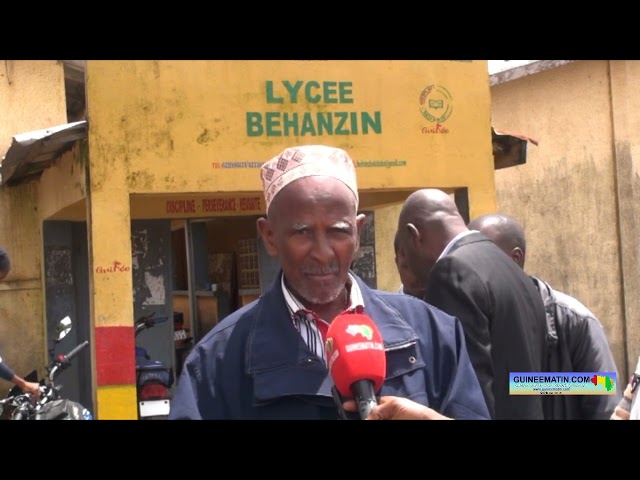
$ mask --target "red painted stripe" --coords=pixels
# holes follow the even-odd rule
[[[97,381],[97,386],[135,384],[135,343],[133,327],[121,326],[110,326],[106,327],[96,327],[95,332],[96,359]]]

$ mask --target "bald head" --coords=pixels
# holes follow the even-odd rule
[[[521,224],[514,218],[507,215],[495,213],[482,216],[476,218],[469,223],[468,227],[473,230],[477,230],[489,237],[494,243],[508,255],[522,268],[524,268],[526,248],[526,240],[524,230]]]
[[[400,212],[397,232],[400,246],[404,251],[408,261],[409,267],[422,284],[426,284],[431,269],[450,241],[457,235],[468,229],[454,201],[446,192],[436,189],[421,189],[411,194],[406,200]]]
[[[431,188],[424,188],[424,189],[413,192],[404,203],[400,212],[399,224],[405,224],[412,223],[420,231],[427,229],[431,231],[445,231],[449,230],[453,232],[452,238],[467,228],[455,202],[447,193],[437,189]]]

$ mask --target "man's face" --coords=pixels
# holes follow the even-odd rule
[[[416,289],[422,290],[427,284],[431,270],[437,258],[430,254],[427,243],[427,238],[422,234],[419,236],[410,232],[406,227],[400,226],[399,237],[399,251],[402,252],[403,261],[406,266],[408,271],[412,278],[410,278],[410,284],[415,286]]]
[[[403,292],[410,295],[420,298],[423,298],[425,293],[425,288],[418,280],[414,273],[410,269],[406,258],[403,251],[399,249],[395,259],[397,268],[403,287]]]
[[[333,178],[316,176],[299,179],[282,189],[271,205],[268,219],[259,220],[258,225],[266,247],[270,255],[277,256],[289,286],[294,292],[311,305],[325,305],[337,299],[344,290],[350,266],[359,245],[359,233],[365,219],[364,215],[356,217],[356,205],[353,193],[341,182]]]

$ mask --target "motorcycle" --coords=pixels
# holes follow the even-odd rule
[[[167,418],[170,410],[171,400],[170,389],[173,383],[173,370],[160,361],[152,360],[146,349],[136,344],[135,348],[136,362],[136,385],[138,404],[138,415],[140,420],[161,420]],[[136,339],[140,333],[168,320],[166,316],[155,316],[155,312],[135,320],[134,330]]]
[[[174,346],[176,354],[176,365],[175,378],[179,378],[184,362],[193,347],[193,338],[190,334],[190,329],[185,326],[183,314],[180,312],[174,312]]]
[[[86,341],[78,345],[66,354],[55,355],[55,345],[61,341],[69,332],[72,326],[71,318],[67,316],[59,322],[56,329],[57,336],[52,347],[49,352],[51,358],[50,363],[46,368],[47,372],[46,378],[40,380],[41,392],[40,398],[34,401],[31,395],[22,391],[18,386],[13,387],[5,399],[0,400],[0,418],[7,406],[11,409],[8,418],[12,420],[92,420],[93,416],[89,410],[79,403],[66,398],[61,395],[62,385],[56,384],[56,379],[61,372],[71,366],[72,359],[90,343]],[[30,381],[37,375],[35,371],[25,378]]]

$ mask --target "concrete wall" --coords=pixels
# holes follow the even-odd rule
[[[375,211],[376,259],[376,266],[378,286],[379,289],[389,291],[397,291],[401,284],[400,278],[397,271],[393,246],[394,239],[397,227],[399,214],[402,204],[399,204],[381,208]]]
[[[37,205],[38,186],[34,183],[13,187],[0,186],[0,243],[6,247],[10,254],[13,266],[10,274],[0,285],[0,350],[4,359],[19,375],[24,376],[34,369],[43,375],[46,359],[43,314],[42,271],[42,236]],[[28,61],[0,60],[0,111],[2,118],[0,125],[0,150],[4,156],[14,135],[66,123],[66,107],[64,91],[64,76],[62,63],[54,60]],[[11,387],[10,383],[0,380],[0,392]]]
[[[45,373],[46,357],[43,318],[43,300],[41,278],[41,231],[35,206],[36,188],[35,183],[22,186],[12,187],[8,192],[6,188],[0,189],[0,244],[4,245],[9,253],[12,265],[11,272],[0,284],[0,356],[22,378],[35,368],[40,376]],[[4,395],[13,385],[0,379],[0,395]]]
[[[44,170],[39,180],[38,198],[39,214],[42,220],[53,220],[86,221],[86,207],[85,203],[86,191],[86,164],[88,160],[88,151],[86,141],[80,141],[75,143],[71,149],[59,158],[48,168]]]
[[[17,134],[63,124],[67,122],[63,64],[59,61],[52,60],[28,61],[24,60],[0,60],[0,112],[2,112],[2,122],[0,122],[0,151],[4,154],[10,145],[12,136]]]
[[[637,159],[640,142],[640,92],[631,86],[640,79],[640,61],[579,61],[492,87],[492,122],[495,127],[523,133],[539,139],[539,146],[529,145],[526,165],[496,171],[496,189],[498,210],[520,219],[528,236],[526,271],[547,281],[555,288],[576,297],[597,315],[604,325],[621,375],[625,376],[640,354],[638,289],[640,277],[638,270],[638,186]]]

